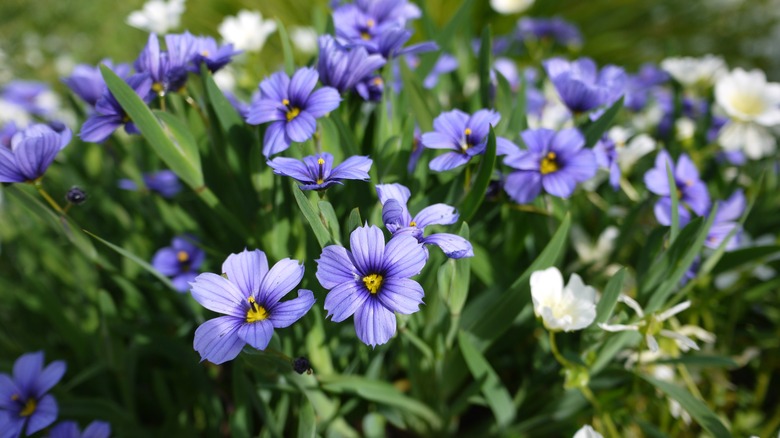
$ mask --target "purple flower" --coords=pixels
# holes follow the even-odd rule
[[[672,171],[679,200],[678,210],[679,214],[679,224],[686,224],[691,218],[686,206],[698,216],[706,215],[710,207],[710,198],[706,185],[700,180],[698,170],[687,154],[681,154],[675,166],[666,150],[661,150],[657,156],[655,162],[655,167],[646,172],[644,176],[645,183],[651,192],[662,197],[655,205],[654,212],[659,223],[666,226],[671,225],[672,211],[671,193],[667,173],[667,164]]]
[[[618,190],[621,176],[621,170],[618,161],[618,153],[615,141],[605,134],[596,144],[593,149],[598,166],[605,169],[609,172],[609,181],[614,190]]]
[[[58,406],[54,397],[46,393],[60,381],[66,370],[66,364],[62,361],[54,361],[44,368],[44,352],[22,354],[15,362],[12,376],[7,374],[0,374],[0,429],[4,437],[17,437],[23,434],[29,436],[43,429],[51,424],[56,420],[58,413]]]
[[[95,108],[95,113],[91,115],[82,126],[79,136],[83,141],[87,142],[100,143],[104,141],[118,128],[124,124],[126,132],[135,134],[140,133],[125,112],[110,90],[106,89],[103,95],[97,102]],[[146,74],[137,74],[126,79],[127,84],[143,99],[148,102],[152,85],[150,77]]]
[[[408,235],[395,235],[386,245],[382,232],[378,227],[366,225],[355,229],[350,236],[350,252],[343,247],[334,245],[325,247],[317,262],[318,266],[316,276],[322,286],[329,290],[324,306],[334,322],[341,322],[354,314],[355,327],[358,338],[367,345],[374,346],[386,343],[396,331],[396,318],[394,313],[411,314],[418,311],[424,295],[421,285],[408,277],[419,274],[426,262],[427,254],[418,240]]]
[[[628,75],[627,78],[625,100],[624,106],[634,111],[641,111],[646,105],[650,94],[650,90],[668,81],[670,77],[668,73],[652,64],[644,64],[636,75]]]
[[[342,179],[369,180],[368,172],[372,164],[372,160],[364,156],[353,156],[334,168],[333,163],[334,157],[328,152],[305,157],[302,161],[290,158],[278,157],[268,162],[276,174],[292,177],[302,184],[300,188],[304,190],[324,190],[335,184],[342,184]]]
[[[161,170],[161,171],[146,173],[142,175],[143,182],[148,190],[155,192],[166,198],[172,198],[182,190],[182,186],[178,178],[174,172],[170,170]],[[127,179],[121,179],[118,183],[119,188],[125,190],[136,191],[140,189],[133,180]]]
[[[430,73],[426,77],[423,82],[424,89],[433,89],[437,84],[440,76],[454,71],[457,69],[459,64],[456,58],[452,55],[448,53],[442,53],[434,65]]]
[[[323,35],[318,38],[319,50],[319,58],[317,66],[319,78],[323,85],[332,87],[343,93],[352,89],[361,81],[383,66],[386,62],[384,58],[376,54],[370,55],[364,47],[355,47],[351,49],[345,47],[329,35]]]
[[[243,52],[239,50],[234,50],[233,44],[227,44],[219,47],[217,43],[212,37],[204,36],[198,36],[192,37],[190,50],[192,66],[190,67],[190,71],[200,74],[200,65],[205,63],[209,71],[216,72],[229,63],[233,57]]]
[[[746,199],[741,189],[733,193],[731,197],[724,201],[717,201],[717,211],[714,220],[704,244],[706,246],[713,249],[717,249],[732,231],[736,230],[724,248],[728,251],[736,249],[741,245],[741,225],[737,222],[744,212],[746,207]]]
[[[555,87],[562,101],[572,112],[577,113],[585,112],[603,105],[609,105],[618,99],[624,92],[626,77],[624,69],[610,65],[606,66],[599,71],[595,63],[589,58],[582,58],[571,62],[558,58],[553,58],[543,62],[544,67],[551,81]]]
[[[304,266],[296,260],[286,259],[279,261],[269,270],[266,255],[261,250],[245,251],[238,254],[231,254],[222,265],[223,275],[204,273],[196,278],[191,291],[193,298],[206,308],[224,315],[205,322],[195,331],[194,348],[201,356],[201,360],[207,360],[215,364],[220,364],[235,358],[247,343],[258,350],[265,350],[272,337],[275,329],[288,327],[305,315],[316,301],[311,290],[299,289],[297,298],[283,302],[279,301],[299,284],[304,274]]]
[[[148,73],[152,81],[151,89],[153,93],[150,98],[156,95],[162,96],[167,92],[175,92],[181,89],[186,83],[188,72],[188,64],[194,54],[195,39],[188,31],[183,34],[169,34],[165,36],[167,51],[161,51],[158,38],[155,33],[150,33],[147,44],[133,65],[138,73]]]
[[[489,129],[500,121],[501,115],[494,111],[482,109],[470,116],[458,109],[443,113],[436,118],[433,123],[434,132],[422,133],[422,143],[426,148],[452,150],[433,159],[429,164],[430,169],[439,172],[453,169],[468,163],[473,156],[483,154],[486,148]],[[507,139],[497,137],[497,154],[502,155],[514,152],[519,149]]]
[[[353,43],[365,47],[369,53],[377,53],[388,59],[398,57],[405,55],[416,54],[438,50],[438,45],[434,42],[424,42],[412,45],[407,47],[403,47],[412,36],[412,31],[398,27],[393,27],[382,30],[374,39],[368,40],[360,40]]]
[[[100,71],[99,66],[93,66],[85,64],[78,64],[72,71],[71,76],[63,78],[62,82],[72,90],[75,94],[92,107],[94,107],[107,88],[104,80]],[[125,78],[129,75],[130,69],[130,65],[126,64],[120,64],[114,65],[110,60],[106,59],[100,62],[105,65],[117,74],[120,78]]]
[[[364,79],[356,85],[355,89],[360,96],[365,100],[371,102],[377,102],[381,101],[384,91],[384,81],[381,75],[373,75]]]
[[[574,192],[576,185],[593,177],[597,171],[596,157],[592,151],[584,148],[585,139],[577,129],[565,129],[557,132],[549,129],[524,130],[521,135],[528,149],[506,157],[503,163],[518,170],[511,173],[506,179],[504,189],[515,202],[523,204],[532,202],[543,190],[553,196],[568,198]]]
[[[456,259],[474,256],[472,245],[463,237],[447,233],[437,233],[424,237],[424,229],[429,225],[451,225],[458,221],[459,215],[454,207],[441,203],[432,205],[423,209],[416,215],[412,217],[408,210],[407,203],[411,193],[407,187],[397,183],[393,184],[376,185],[376,190],[380,201],[383,206],[382,218],[386,228],[394,235],[410,235],[416,238],[418,242],[427,245],[436,245],[444,252],[447,257]]]
[[[82,432],[75,421],[66,421],[59,423],[52,428],[49,434],[49,438],[109,438],[111,433],[111,428],[109,423],[101,421],[93,421]]]
[[[67,127],[61,132],[57,132],[47,125],[43,124],[34,124],[24,130],[16,132],[11,139],[10,148],[0,144],[0,182],[11,183],[34,181],[42,177],[57,155],[71,141],[72,133]]]
[[[403,28],[409,20],[418,18],[422,15],[419,8],[406,0],[360,0],[353,3],[342,5],[335,9],[333,13],[333,20],[337,36],[353,43],[373,40],[384,30],[390,28]]]
[[[537,40],[550,39],[564,46],[578,46],[582,45],[582,36],[576,26],[559,17],[554,17],[549,19],[524,17],[517,22],[517,37],[521,40]]]
[[[20,107],[30,114],[41,116],[45,116],[52,112],[55,108],[47,97],[52,95],[51,91],[48,85],[42,82],[32,81],[14,80],[3,86],[0,92],[0,99],[10,102]]]
[[[263,153],[266,158],[288,149],[292,141],[303,142],[311,138],[316,129],[316,119],[337,108],[341,99],[337,90],[331,87],[323,87],[313,92],[318,79],[318,72],[311,68],[300,68],[291,79],[283,72],[278,72],[260,83],[261,98],[252,102],[247,118],[247,122],[254,125],[272,122],[265,131]]]
[[[186,237],[176,237],[172,239],[171,246],[159,249],[154,255],[152,261],[152,266],[162,274],[172,278],[172,283],[177,290],[181,292],[187,292],[190,288],[190,282],[194,280],[198,274],[197,271],[200,267],[205,259],[205,255],[204,251],[194,244],[192,238]]]

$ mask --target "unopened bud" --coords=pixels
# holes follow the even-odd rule
[[[303,357],[299,357],[293,360],[293,368],[297,373],[301,374],[305,373],[310,374],[312,373],[311,364],[307,358]]]
[[[67,202],[75,205],[79,205],[85,202],[87,198],[86,192],[78,187],[74,186],[66,193],[66,198]]]

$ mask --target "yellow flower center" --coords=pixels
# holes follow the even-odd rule
[[[559,170],[559,165],[557,161],[557,157],[554,152],[550,152],[541,160],[540,170],[541,174],[545,175],[551,173],[555,172]]]
[[[375,77],[373,80],[373,84],[378,87],[379,86],[383,85],[383,79],[380,77]]]
[[[467,136],[472,134],[472,130],[470,128],[466,128],[464,131],[464,134],[467,135]]]
[[[317,163],[319,167],[317,181],[316,179],[317,184],[322,184],[324,181],[324,171],[323,166],[324,168],[325,160],[322,158],[318,158]]]
[[[370,274],[362,278],[365,285],[371,294],[376,294],[381,286],[383,279],[382,275],[376,274]]]
[[[294,108],[289,109],[286,115],[287,121],[289,122],[296,118],[300,113],[300,109],[296,107],[292,107]]]
[[[291,102],[287,99],[283,99],[282,102],[283,105],[288,106],[290,103]]]
[[[731,102],[731,106],[738,112],[750,117],[754,117],[762,114],[765,110],[765,103],[761,96],[754,94],[740,94],[732,97]]]
[[[208,50],[203,50],[201,53],[202,56],[207,57],[209,56],[209,54]]]
[[[368,28],[371,28],[375,26],[375,20],[371,19],[368,19],[366,24]]]
[[[251,308],[247,311],[246,318],[246,323],[252,323],[265,320],[268,316],[268,313],[265,308],[255,302],[255,298],[250,296],[248,299]]]
[[[323,166],[325,162],[323,158],[318,158],[317,162],[319,166]]]
[[[177,254],[177,260],[181,263],[185,263],[189,261],[189,254],[185,251],[179,251]]]
[[[20,416],[25,417],[27,417],[31,415],[35,412],[37,405],[34,399],[33,400],[32,398],[27,400],[24,407],[20,413]]]
[[[411,221],[410,224],[411,227],[416,227],[417,225],[415,221]]]
[[[163,84],[159,82],[155,82],[152,86],[152,90],[158,94],[159,94],[163,93],[164,89],[164,85]]]

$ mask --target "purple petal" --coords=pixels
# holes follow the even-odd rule
[[[377,299],[370,299],[355,312],[355,327],[358,338],[367,345],[374,346],[386,343],[392,337],[396,330],[396,319],[394,313],[388,309]]]
[[[330,176],[331,179],[341,179],[364,180],[370,179],[368,172],[370,169],[373,162],[370,158],[363,156],[352,156],[339,165],[334,168]]]
[[[358,274],[346,249],[343,247],[335,245],[331,245],[324,248],[320,257],[316,262],[318,266],[316,276],[321,285],[326,289],[332,289],[340,284],[356,280]]]
[[[472,245],[469,241],[462,237],[457,235],[446,233],[436,233],[424,238],[423,241],[424,244],[430,244],[438,246],[444,253],[447,257],[455,259],[470,257],[474,256]]]
[[[264,137],[263,151],[264,157],[269,158],[273,155],[281,152],[289,148],[291,141],[285,132],[285,122],[274,122],[267,126]]]
[[[443,113],[434,119],[433,126],[434,130],[447,136],[456,141],[464,136],[464,132],[469,119],[469,115],[459,110],[453,110],[448,112]]]
[[[194,349],[201,355],[201,361],[206,360],[218,365],[233,359],[239,354],[246,343],[238,336],[237,332],[240,327],[245,324],[244,320],[230,316],[222,316],[207,321],[200,325],[196,330],[193,343]]]
[[[36,398],[40,398],[58,383],[63,376],[67,368],[65,361],[54,361],[44,368],[36,381],[32,392]]]
[[[476,139],[481,142],[488,135],[490,126],[496,126],[501,118],[500,114],[492,110],[483,109],[478,111],[471,116],[467,123],[467,126],[472,132],[469,137]]]
[[[346,319],[355,313],[357,309],[364,305],[370,294],[360,280],[352,280],[338,285],[331,290],[325,298],[324,307],[328,314],[334,322],[340,322]]]
[[[706,185],[702,181],[697,181],[690,185],[685,187],[682,191],[683,195],[681,201],[686,203],[697,215],[704,216],[708,213],[711,203],[709,193]]]
[[[276,263],[264,278],[260,286],[260,290],[257,297],[257,301],[268,307],[272,306],[299,284],[303,277],[304,273],[304,266],[296,260],[286,258]]]
[[[591,149],[582,149],[565,158],[566,160],[563,168],[558,173],[565,173],[576,181],[579,182],[584,182],[595,176],[598,170],[598,166],[595,155]]]
[[[676,180],[686,182],[699,180],[699,175],[698,170],[693,162],[688,155],[683,153],[679,157],[675,168],[674,169],[674,173]]]
[[[419,305],[423,303],[424,291],[420,284],[413,280],[406,278],[385,278],[377,297],[384,307],[391,311],[403,314],[411,314],[419,310]]]
[[[422,246],[415,237],[407,234],[393,236],[385,248],[383,269],[380,270],[385,273],[385,278],[398,277],[404,278],[419,274],[427,261],[427,254]]]
[[[667,197],[662,197],[654,206],[654,214],[660,225],[670,226],[672,222],[672,205],[671,198]],[[682,205],[678,205],[678,221],[681,228],[686,226],[690,221],[690,213]]]
[[[405,207],[401,205],[396,199],[391,199],[384,203],[382,210],[382,218],[383,222],[390,232],[394,232],[394,229],[391,229],[391,226],[395,228],[408,226],[410,222],[409,214]]]
[[[262,93],[262,97],[280,103],[289,97],[288,92],[290,81],[289,77],[283,72],[277,72],[261,82],[259,87]]]
[[[460,150],[458,140],[446,134],[439,132],[428,132],[421,135],[421,142],[424,147],[432,149],[437,149]]]
[[[12,415],[10,411],[4,411],[0,410],[0,431],[2,431],[1,438],[17,438],[21,436],[26,422],[26,418],[22,418],[15,415]]]
[[[241,292],[233,283],[221,276],[211,273],[204,273],[199,275],[191,286],[191,293],[194,299],[207,309],[220,313],[240,318],[245,318],[244,306],[249,296]]]
[[[541,128],[543,129],[527,130],[522,132],[521,136],[525,144],[529,151],[544,155],[549,151],[550,144],[556,133],[555,131],[549,129]]]
[[[290,101],[298,105],[302,105],[307,102],[309,96],[316,85],[319,75],[317,71],[313,68],[301,68],[295,72],[290,82],[289,91]]]
[[[171,247],[166,247],[157,251],[154,255],[152,261],[152,266],[163,275],[171,277],[179,273],[181,270],[177,255],[178,251]]]
[[[26,431],[26,435],[31,435],[49,426],[57,419],[58,411],[58,406],[55,398],[51,395],[46,395],[38,401],[34,413],[30,416]]]
[[[510,174],[507,178],[504,187],[505,191],[509,195],[511,199],[520,204],[526,204],[530,203],[540,194],[542,187],[542,180],[540,172],[526,171],[517,171]]]
[[[541,156],[537,153],[525,151],[521,151],[519,152],[508,156],[504,158],[504,164],[519,170],[534,171],[538,172],[540,168]]]
[[[302,183],[307,183],[314,182],[316,178],[310,173],[310,169],[302,162],[295,159],[283,157],[277,157],[267,163],[274,171],[277,174],[291,177]]]
[[[302,289],[298,291],[298,298],[279,303],[269,309],[269,320],[275,328],[284,328],[289,326],[304,316],[308,312],[315,302],[315,298],[313,292],[309,290]]]
[[[80,438],[109,438],[111,432],[111,428],[109,423],[102,421],[92,421],[84,430]]]
[[[29,180],[33,180],[43,175],[54,159],[61,148],[59,136],[53,133],[32,137],[26,138],[19,143],[14,151],[18,170]]]
[[[198,273],[190,271],[182,273],[173,277],[171,281],[172,284],[177,291],[184,293],[190,291],[191,287],[190,283],[196,280]]]
[[[715,220],[716,223],[738,220],[744,212],[746,207],[746,199],[742,190],[738,189],[732,196],[725,201],[719,202],[718,209]]]
[[[253,101],[247,114],[246,120],[248,124],[256,125],[274,121],[282,121],[286,119],[286,113],[283,106],[280,101],[278,101],[267,99],[260,99],[256,101]]]
[[[385,248],[385,240],[381,230],[375,226],[365,226],[356,228],[351,234],[350,239],[350,247],[354,263],[357,270],[361,275],[365,275],[377,272],[382,266]]]
[[[0,145],[0,182],[8,183],[25,182],[26,180],[25,176],[20,172],[16,164],[16,160],[13,154],[9,149],[2,145]]]
[[[239,338],[254,348],[260,350],[264,350],[268,345],[274,333],[274,327],[270,320],[257,321],[257,322],[242,324],[236,332]]]
[[[304,142],[312,137],[316,130],[316,119],[306,111],[302,111],[299,115],[286,123],[285,128],[286,135],[293,141],[298,142]]]
[[[67,421],[63,422],[60,422],[51,429],[49,433],[49,438],[82,438],[81,432],[79,429],[78,424],[74,421]]]
[[[20,390],[24,393],[34,393],[36,383],[42,371],[44,359],[44,354],[41,350],[40,352],[28,353],[21,356],[15,361],[13,369],[13,377]]]
[[[10,410],[12,406],[16,406],[16,402],[11,399],[15,394],[19,394],[21,390],[10,377],[9,375],[0,373],[0,413],[3,409]]]
[[[250,251],[246,250],[237,254],[230,254],[226,260],[222,263],[222,272],[227,275],[227,279],[236,286],[241,293],[243,297],[255,296],[260,287],[260,285],[269,270],[266,256],[264,252],[259,250]]]
[[[498,156],[505,155],[510,156],[521,152],[521,149],[517,145],[505,138],[501,137],[496,137],[496,153]]]
[[[453,169],[468,163],[471,157],[467,155],[457,152],[449,152],[434,158],[429,164],[429,168],[434,171],[440,172]]]
[[[572,176],[567,173],[562,171],[558,171],[542,176],[542,184],[546,192],[558,197],[569,198],[576,188],[576,181]]]
[[[319,118],[336,109],[342,100],[338,92],[335,88],[327,87],[323,87],[313,92],[309,97],[305,105],[305,111],[309,113],[315,118]]]
[[[418,228],[423,228],[429,225],[435,224],[442,225],[448,225],[457,222],[459,216],[456,209],[454,207],[441,203],[426,207],[415,216],[413,220]]]
[[[82,125],[79,135],[83,142],[100,143],[104,141],[118,128],[123,124],[121,119],[115,115],[93,115]]]
[[[391,184],[379,184],[375,186],[380,203],[384,204],[388,199],[395,199],[402,205],[406,205],[411,195],[409,189],[401,184],[395,183]]]
[[[561,154],[571,153],[585,146],[585,138],[576,128],[570,128],[558,131],[552,139],[550,149]]]

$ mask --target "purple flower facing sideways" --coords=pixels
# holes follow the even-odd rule
[[[624,69],[610,65],[606,66],[599,71],[594,61],[589,58],[582,58],[571,62],[558,58],[553,58],[543,62],[544,67],[550,79],[564,104],[574,113],[580,113],[594,109],[600,106],[612,104],[624,93],[625,84],[627,80]]]
[[[153,93],[150,98],[156,95],[162,96],[168,92],[175,92],[181,89],[186,83],[188,72],[188,65],[193,55],[195,39],[188,31],[183,34],[169,34],[165,36],[166,50],[162,52],[156,33],[150,33],[147,44],[135,62],[134,67],[138,73],[147,73],[151,78],[152,82],[151,89]]]
[[[448,152],[433,159],[429,164],[430,169],[439,172],[453,169],[469,162],[473,156],[483,154],[486,148],[490,125],[494,126],[500,121],[501,115],[495,111],[483,109],[470,116],[458,109],[443,113],[436,118],[433,123],[434,132],[422,133],[422,143],[426,148],[450,150]],[[520,149],[508,140],[497,136],[497,155],[503,155],[516,152]]]
[[[554,17],[549,19],[524,17],[517,22],[517,38],[523,41],[528,40],[539,40],[550,39],[563,46],[578,46],[582,44],[582,36],[576,26],[559,17]]]
[[[424,295],[421,285],[408,277],[419,274],[426,262],[427,255],[421,244],[410,235],[396,235],[385,245],[384,236],[379,228],[367,225],[355,229],[350,236],[350,252],[341,246],[333,245],[324,248],[320,258],[316,260],[318,266],[316,276],[322,286],[329,290],[324,306],[334,322],[341,322],[354,314],[355,327],[358,338],[367,345],[374,346],[387,343],[396,331],[396,318],[394,313],[411,314],[418,311]]]
[[[331,87],[323,87],[313,92],[318,79],[318,72],[310,67],[297,70],[291,80],[284,72],[278,72],[260,83],[261,98],[252,102],[247,118],[247,122],[254,125],[272,122],[265,130],[263,152],[266,158],[288,149],[292,142],[303,142],[311,138],[316,130],[316,119],[321,117],[337,108],[341,99],[337,90]]]
[[[204,273],[196,278],[191,290],[193,298],[206,308],[224,315],[205,322],[195,331],[194,348],[200,355],[202,360],[207,360],[215,364],[220,364],[235,358],[246,344],[263,351],[272,338],[275,329],[288,327],[305,315],[316,301],[311,290],[299,289],[297,298],[285,301],[279,301],[299,284],[304,274],[304,266],[297,261],[287,258],[276,263],[270,270],[265,253],[259,250],[245,251],[228,256],[222,266],[223,275]]]
[[[14,183],[34,181],[42,177],[57,155],[71,141],[72,133],[68,128],[64,128],[62,132],[57,132],[47,125],[43,124],[34,124],[24,130],[16,132],[11,138],[10,147],[0,144],[0,182],[7,183]]]
[[[618,190],[621,176],[621,170],[618,161],[618,151],[615,142],[605,134],[596,144],[593,149],[598,167],[606,169],[609,173],[609,180],[610,184],[614,190]]]
[[[126,133],[137,134],[139,132],[111,92],[106,88],[103,95],[97,102],[95,107],[95,111],[85,122],[82,126],[79,135],[82,140],[86,142],[100,143],[106,140],[115,130],[124,125]],[[148,103],[152,84],[150,77],[146,74],[136,74],[126,79],[127,84]]]
[[[726,251],[731,251],[740,247],[742,238],[741,233],[741,225],[737,222],[744,212],[746,207],[746,199],[741,189],[733,193],[731,197],[724,201],[717,201],[717,209],[713,223],[709,231],[706,239],[704,245],[712,249],[717,249],[728,236],[733,232],[734,233],[724,247]]]
[[[190,288],[190,282],[194,280],[198,274],[198,270],[202,264],[205,258],[205,252],[193,243],[192,238],[176,237],[172,239],[171,246],[159,249],[154,255],[152,261],[152,266],[162,274],[172,278],[172,283],[179,292],[187,292]]]
[[[337,7],[333,12],[333,21],[337,36],[352,43],[357,43],[374,39],[384,30],[390,28],[403,28],[409,20],[421,17],[421,11],[417,6],[407,0],[359,0],[354,3],[350,3]]]
[[[189,70],[195,73],[200,73],[200,65],[204,63],[212,74],[231,62],[233,56],[240,54],[241,50],[234,50],[233,44],[227,44],[220,47],[214,39],[214,38],[206,36],[193,36],[191,42],[191,51],[190,59],[192,63]]]
[[[570,128],[558,132],[547,129],[525,130],[521,135],[528,149],[506,157],[503,163],[517,170],[507,176],[504,188],[508,195],[516,202],[522,204],[531,203],[543,190],[553,196],[568,198],[574,191],[577,184],[586,181],[595,175],[598,169],[594,153],[584,147],[585,139],[577,129]]]
[[[142,177],[144,184],[149,191],[155,192],[166,198],[172,198],[182,190],[182,186],[180,181],[174,172],[170,170],[162,170],[156,172],[144,173]],[[135,191],[140,189],[132,179],[121,179],[118,183],[119,188],[124,190]]]
[[[39,116],[47,116],[54,108],[45,96],[50,95],[51,91],[49,85],[42,82],[19,80],[14,80],[4,85],[0,90],[0,100],[4,100],[12,103],[20,107],[31,114]]]
[[[656,218],[661,225],[669,226],[672,222],[672,202],[667,170],[667,164],[672,172],[679,201],[678,209],[680,225],[690,222],[690,214],[686,206],[698,216],[706,215],[710,208],[710,197],[705,183],[700,180],[698,170],[687,154],[681,154],[676,164],[672,162],[671,158],[667,152],[663,150],[656,156],[655,167],[646,172],[643,180],[651,192],[662,197],[655,205],[654,210]]]
[[[383,206],[382,218],[386,228],[394,235],[410,235],[416,238],[421,244],[438,246],[447,257],[455,259],[470,257],[474,255],[472,245],[463,237],[447,233],[437,233],[424,237],[425,226],[434,225],[451,225],[458,221],[459,215],[454,207],[441,203],[432,205],[423,209],[416,215],[412,217],[408,210],[407,205],[410,195],[409,189],[402,184],[392,184],[376,185],[376,190],[380,201]]]
[[[384,91],[384,79],[379,75],[373,75],[364,79],[356,85],[355,89],[360,96],[366,101],[373,102],[381,102]]]
[[[318,38],[319,56],[317,67],[319,78],[323,85],[333,87],[340,93],[344,93],[352,89],[359,83],[385,64],[385,59],[379,55],[369,55],[365,47],[346,48],[330,35],[323,35]]]
[[[369,180],[369,172],[373,161],[366,156],[353,156],[334,168],[333,165],[334,157],[328,152],[305,157],[302,161],[290,158],[277,157],[267,163],[274,169],[274,173],[291,177],[301,183],[299,187],[303,190],[324,190],[335,184],[342,184],[342,180],[348,179],[361,180]]]
[[[78,424],[74,421],[65,421],[59,423],[52,428],[49,434],[49,438],[109,438],[111,433],[111,427],[107,422],[99,421],[93,421],[82,432],[79,428]]]
[[[107,88],[104,80],[100,71],[99,66],[93,66],[85,64],[78,64],[72,71],[71,76],[63,78],[62,82],[67,86],[80,98],[89,105],[94,107]],[[110,60],[106,59],[100,62],[105,65],[117,74],[120,78],[126,78],[130,72],[130,65],[126,64],[120,64],[114,65]]]
[[[54,397],[46,393],[59,382],[66,370],[66,364],[62,361],[54,361],[44,368],[44,352],[22,354],[15,362],[12,376],[0,372],[0,431],[3,437],[10,437],[29,436],[47,427],[56,420],[58,413],[58,406]]]

